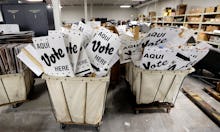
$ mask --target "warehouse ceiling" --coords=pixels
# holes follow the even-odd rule
[[[93,5],[98,6],[102,5],[105,6],[112,6],[125,5],[123,4],[130,5],[137,5],[147,1],[152,1],[150,0],[87,0],[88,4],[93,3]],[[61,0],[61,5],[64,6],[80,6],[84,4],[84,0]],[[46,0],[46,2],[50,4],[51,2],[51,0]]]
[[[87,0],[87,2],[90,6],[91,2],[94,6],[115,6],[126,5],[130,5],[134,7],[136,7],[147,4],[157,1],[160,1],[158,0]],[[29,3],[44,2],[48,4],[52,4],[51,0],[0,0],[0,4],[3,3]],[[84,4],[84,0],[60,0],[62,6],[83,6]]]

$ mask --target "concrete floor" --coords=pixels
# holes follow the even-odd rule
[[[129,89],[126,85],[125,81],[121,81],[116,87],[113,87],[109,90],[106,103],[106,109],[105,113],[103,117],[103,123],[101,127],[101,132],[219,132],[220,128],[214,123],[196,106],[181,92],[178,97],[174,107],[169,114],[162,111],[143,113],[137,115],[133,114],[132,105],[134,102],[131,93]],[[95,131],[97,130],[91,127],[71,126],[67,126],[64,130],[60,129],[60,125],[56,121],[52,112],[50,102],[47,91],[46,86],[43,80],[37,79],[36,82],[31,101],[23,103],[20,107],[16,108],[12,108],[11,106],[6,106],[0,107],[0,132],[41,132],[54,132],[65,131],[70,132],[74,131],[77,132],[81,131],[86,132]],[[193,90],[201,93],[203,98],[207,100],[214,108],[220,111],[220,103],[215,100],[201,90],[205,85],[201,82],[192,78],[187,77],[183,83],[183,87],[193,88]]]

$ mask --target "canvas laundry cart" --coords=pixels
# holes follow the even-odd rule
[[[0,75],[0,106],[10,104],[14,105],[13,106],[13,107],[17,107],[17,104],[23,102],[27,100],[27,97],[33,85],[33,75],[31,71],[27,68],[21,73],[10,74]]]
[[[110,75],[103,77],[59,77],[51,76],[44,74],[42,78],[46,80],[47,85],[49,93],[54,114],[57,121],[61,124],[61,128],[63,129],[64,128],[66,124],[70,124],[89,125],[95,126],[99,131],[99,126],[100,126],[105,107],[105,101],[108,87],[110,78]]]
[[[126,80],[129,82],[132,93],[134,94],[136,98],[136,102],[137,106],[135,108],[135,112],[139,114],[139,110],[143,110],[148,108],[148,106],[153,106],[165,108],[166,108],[168,113],[173,106],[174,106],[177,96],[182,85],[184,79],[186,75],[194,71],[194,69],[192,68],[188,70],[180,71],[162,71],[146,70],[136,67],[131,63],[126,64]],[[147,105],[144,104],[149,104]]]

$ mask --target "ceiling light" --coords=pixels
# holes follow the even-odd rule
[[[52,7],[49,3],[47,6],[48,9],[52,8]]]
[[[63,8],[60,4],[59,8],[62,9]]]
[[[132,6],[130,5],[121,5],[120,8],[130,8]]]

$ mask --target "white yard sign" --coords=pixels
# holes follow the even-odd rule
[[[121,35],[120,37],[121,41],[120,54],[120,62],[121,64],[129,62],[131,62],[131,58],[134,53],[135,52],[136,52],[139,47],[139,45],[140,45],[138,41],[135,41],[132,37],[125,35]]]
[[[171,61],[175,60],[174,58],[176,54],[176,52],[169,49],[160,49],[156,47],[146,47],[143,54],[140,65],[141,68],[148,70],[168,70],[170,68],[170,64],[174,63]]]
[[[186,43],[190,38],[191,36],[196,37],[195,32],[195,31],[187,29],[170,27],[161,27],[159,28],[154,28],[149,31],[145,38],[141,41],[142,47],[151,46],[166,47],[170,48],[175,47],[177,47],[181,45],[186,45]]]
[[[64,39],[66,47],[67,52],[69,56],[72,67],[72,68],[75,74],[75,72],[77,63],[79,55],[80,49],[82,42],[83,36],[81,32],[77,30],[67,30],[63,32],[64,34]]]
[[[117,52],[121,44],[120,41],[119,37],[117,36],[118,35],[113,33],[109,30],[104,28],[100,28],[88,45],[86,48],[87,54],[89,58],[93,68],[97,71],[102,71],[107,68],[110,62],[114,56]]]
[[[0,32],[3,32],[3,34],[8,34],[19,33],[20,32],[19,25],[17,24],[0,24]]]
[[[91,65],[88,57],[84,48],[82,47],[81,47],[79,56],[76,69],[75,75],[78,76],[83,76],[93,73],[93,69]]]
[[[56,76],[74,76],[73,72],[69,59],[64,42],[64,39],[62,33],[57,31],[49,31],[49,36],[47,37],[43,37],[33,38],[33,41],[34,45],[41,57],[40,57],[44,67],[44,65],[46,65],[45,72],[46,74]]]
[[[207,54],[209,50],[208,47],[204,49],[197,49],[197,47],[193,46],[189,47],[191,48],[173,49],[163,48],[161,49],[157,47],[146,47],[140,63],[140,67],[147,70],[185,70],[192,67],[194,65],[202,59]]]

